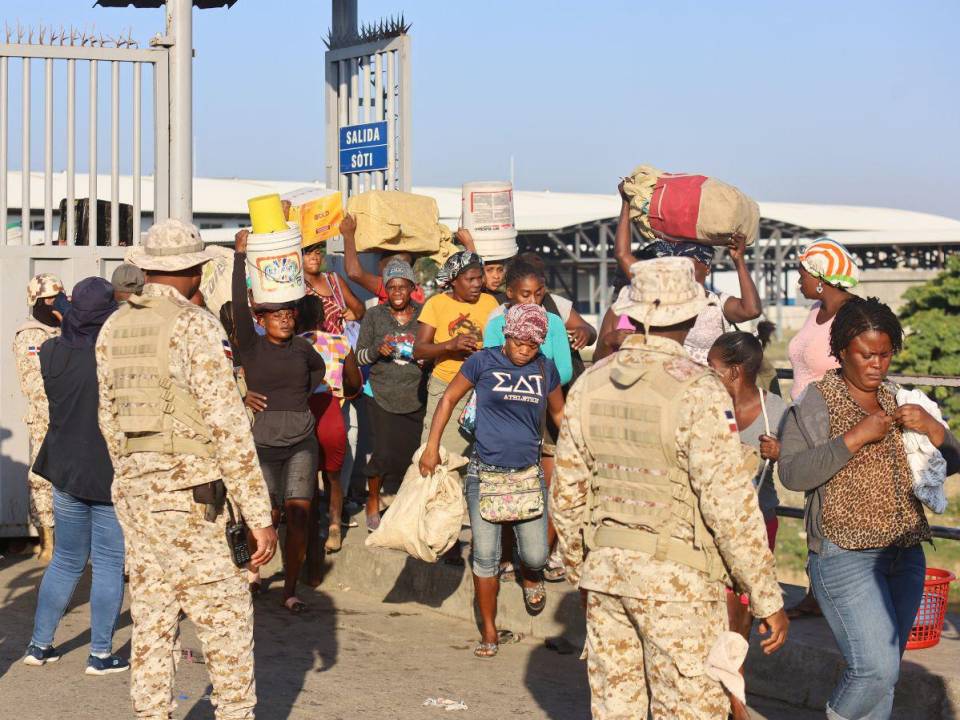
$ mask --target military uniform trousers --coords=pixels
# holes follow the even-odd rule
[[[52,483],[28,470],[29,503],[31,523],[39,530],[41,527],[54,528],[54,523]],[[35,432],[31,425],[30,467],[32,467],[45,435]]]
[[[211,699],[217,720],[253,719],[256,702],[253,651],[253,607],[247,585],[230,558],[224,534],[225,520],[223,515],[214,523],[203,520],[202,507],[193,501],[190,489],[131,497],[115,497],[116,512],[125,536],[133,625],[131,661],[131,695],[136,717],[145,720],[166,720],[175,707],[172,691],[179,651],[179,619],[181,610],[194,625],[202,646],[213,689]]]
[[[615,596],[590,590],[587,602],[587,638],[586,647],[592,716],[596,720],[647,720],[649,711],[653,720],[726,720],[729,710],[729,701],[720,684],[704,674],[704,663],[710,649],[728,623],[725,604],[719,601],[700,600],[686,601],[666,601]]]

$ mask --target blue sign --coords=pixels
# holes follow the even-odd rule
[[[339,133],[340,174],[386,170],[388,166],[388,137],[387,122],[376,122],[341,127]]]

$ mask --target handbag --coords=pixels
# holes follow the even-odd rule
[[[462,432],[471,437],[475,435],[476,427],[477,400],[475,391],[471,390],[470,396],[465,406],[458,419],[459,426]]]
[[[489,522],[500,523],[527,520],[541,516],[544,511],[544,498],[541,483],[541,471],[539,463],[519,470],[480,470],[479,505],[481,517]]]

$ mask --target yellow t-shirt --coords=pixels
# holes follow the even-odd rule
[[[418,317],[419,321],[435,328],[434,343],[442,343],[458,335],[473,334],[478,337],[478,349],[482,346],[483,330],[491,313],[499,305],[491,294],[481,293],[479,300],[474,304],[459,302],[446,292],[432,296],[427,300]],[[446,384],[452,381],[462,366],[463,360],[444,356],[436,362],[432,375]]]

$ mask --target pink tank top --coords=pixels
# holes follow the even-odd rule
[[[804,325],[789,343],[788,352],[794,375],[791,396],[795,402],[809,383],[821,380],[828,370],[839,367],[839,363],[830,355],[830,334],[833,318],[821,325],[815,320],[822,303],[816,302],[812,307]]]

